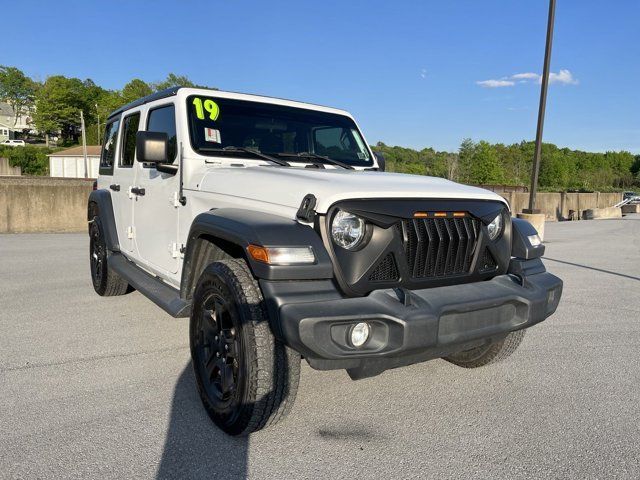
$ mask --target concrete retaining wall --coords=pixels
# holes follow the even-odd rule
[[[0,177],[0,233],[47,232],[70,232],[86,230],[86,208],[88,196],[92,188],[92,180],[42,177]],[[584,211],[589,209],[610,207],[622,200],[622,193],[545,193],[537,195],[537,207],[541,209],[548,221],[554,221],[569,218],[569,210],[579,211],[581,219]],[[521,213],[528,205],[528,193],[509,192],[500,194],[511,204],[513,214]]]
[[[92,181],[81,179],[67,179],[43,177],[0,177],[0,233],[53,232],[70,232],[87,231],[86,213],[88,197],[92,189]]]
[[[9,160],[6,158],[0,158],[0,176],[21,176],[21,167],[14,167],[10,166]],[[16,148],[21,148],[19,147],[13,147]]]
[[[537,194],[536,201],[536,208],[541,210],[545,215],[547,221],[554,221],[568,219],[570,211],[580,212],[579,218],[583,218],[583,212],[588,209],[603,208],[611,207],[622,200],[622,193],[602,193],[598,192],[588,193],[557,193],[543,192]],[[529,193],[499,193],[510,203],[513,214],[520,213],[528,207]]]

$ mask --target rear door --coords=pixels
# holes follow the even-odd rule
[[[131,251],[132,242],[128,235],[128,230],[132,224],[132,203],[128,195],[128,189],[132,182],[131,170],[123,171],[120,166],[121,158],[121,117],[117,116],[108,120],[105,129],[104,140],[101,154],[100,167],[99,187],[110,190],[114,218],[120,247],[123,252]]]
[[[119,235],[121,250],[125,252],[132,252],[134,244],[133,205],[135,196],[131,194],[131,189],[134,185],[134,165],[136,141],[136,134],[139,126],[141,113],[137,111],[123,115],[120,124],[120,135],[117,158],[116,158],[113,178],[112,197],[116,214],[116,223]]]
[[[177,273],[179,264],[180,249],[177,243],[178,233],[178,212],[177,193],[179,189],[179,175],[167,173],[158,172],[154,165],[141,163],[136,160],[134,168],[136,172],[136,187],[141,193],[134,197],[134,213],[135,243],[139,260],[150,269],[160,273]],[[176,123],[176,108],[172,102],[149,108],[144,131],[165,132],[169,140],[169,160],[178,165],[178,143]]]

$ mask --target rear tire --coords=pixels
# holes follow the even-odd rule
[[[514,353],[523,340],[525,333],[524,329],[510,333],[502,340],[492,343],[488,345],[484,345],[460,352],[454,354],[443,358],[452,363],[465,368],[475,368],[498,362],[508,357]]]
[[[275,338],[271,330],[260,289],[244,260],[229,259],[213,263],[204,270],[195,289],[190,324],[190,345],[197,389],[204,407],[210,417],[217,426],[230,435],[246,435],[276,423],[287,415],[293,405],[298,386],[300,370],[300,355]]]
[[[89,227],[90,243],[90,262],[91,276],[94,289],[99,296],[114,296],[123,295],[128,292],[129,287],[128,283],[108,266],[106,244],[99,219],[99,217],[95,216]]]

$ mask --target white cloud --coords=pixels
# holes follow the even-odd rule
[[[480,81],[476,81],[476,84],[484,88],[490,88],[511,87],[516,85],[516,83],[541,83],[541,75],[531,72],[522,72],[498,79],[492,79]],[[550,72],[549,77],[549,83],[552,84],[573,85],[578,84],[578,80],[574,78],[571,72],[566,69],[561,69],[558,73]]]
[[[421,69],[420,76],[423,80],[424,79],[427,77],[427,71],[424,67],[423,69]]]
[[[484,88],[491,88],[510,87],[515,85],[515,81],[500,79],[501,80],[491,79],[490,80],[478,81],[475,83]]]
[[[540,74],[533,73],[527,72],[529,73],[518,73],[511,76],[510,78],[514,80],[537,80],[540,78]]]
[[[550,72],[549,77],[549,84],[557,83],[567,85],[573,85],[578,84],[578,80],[574,78],[570,71],[566,69],[562,69],[557,73]]]

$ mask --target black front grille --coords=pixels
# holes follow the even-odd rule
[[[413,279],[419,279],[460,275],[470,273],[471,265],[479,234],[480,226],[479,220],[466,216],[467,217],[427,218],[405,219],[399,225],[402,230],[403,243],[409,271]]]
[[[392,253],[389,253],[376,267],[369,277],[369,281],[375,282],[384,281],[393,281],[399,279],[399,274],[397,266]]]
[[[480,272],[487,272],[495,270],[498,266],[494,258],[489,249],[490,248],[485,248],[485,250],[480,261],[479,268]]]

